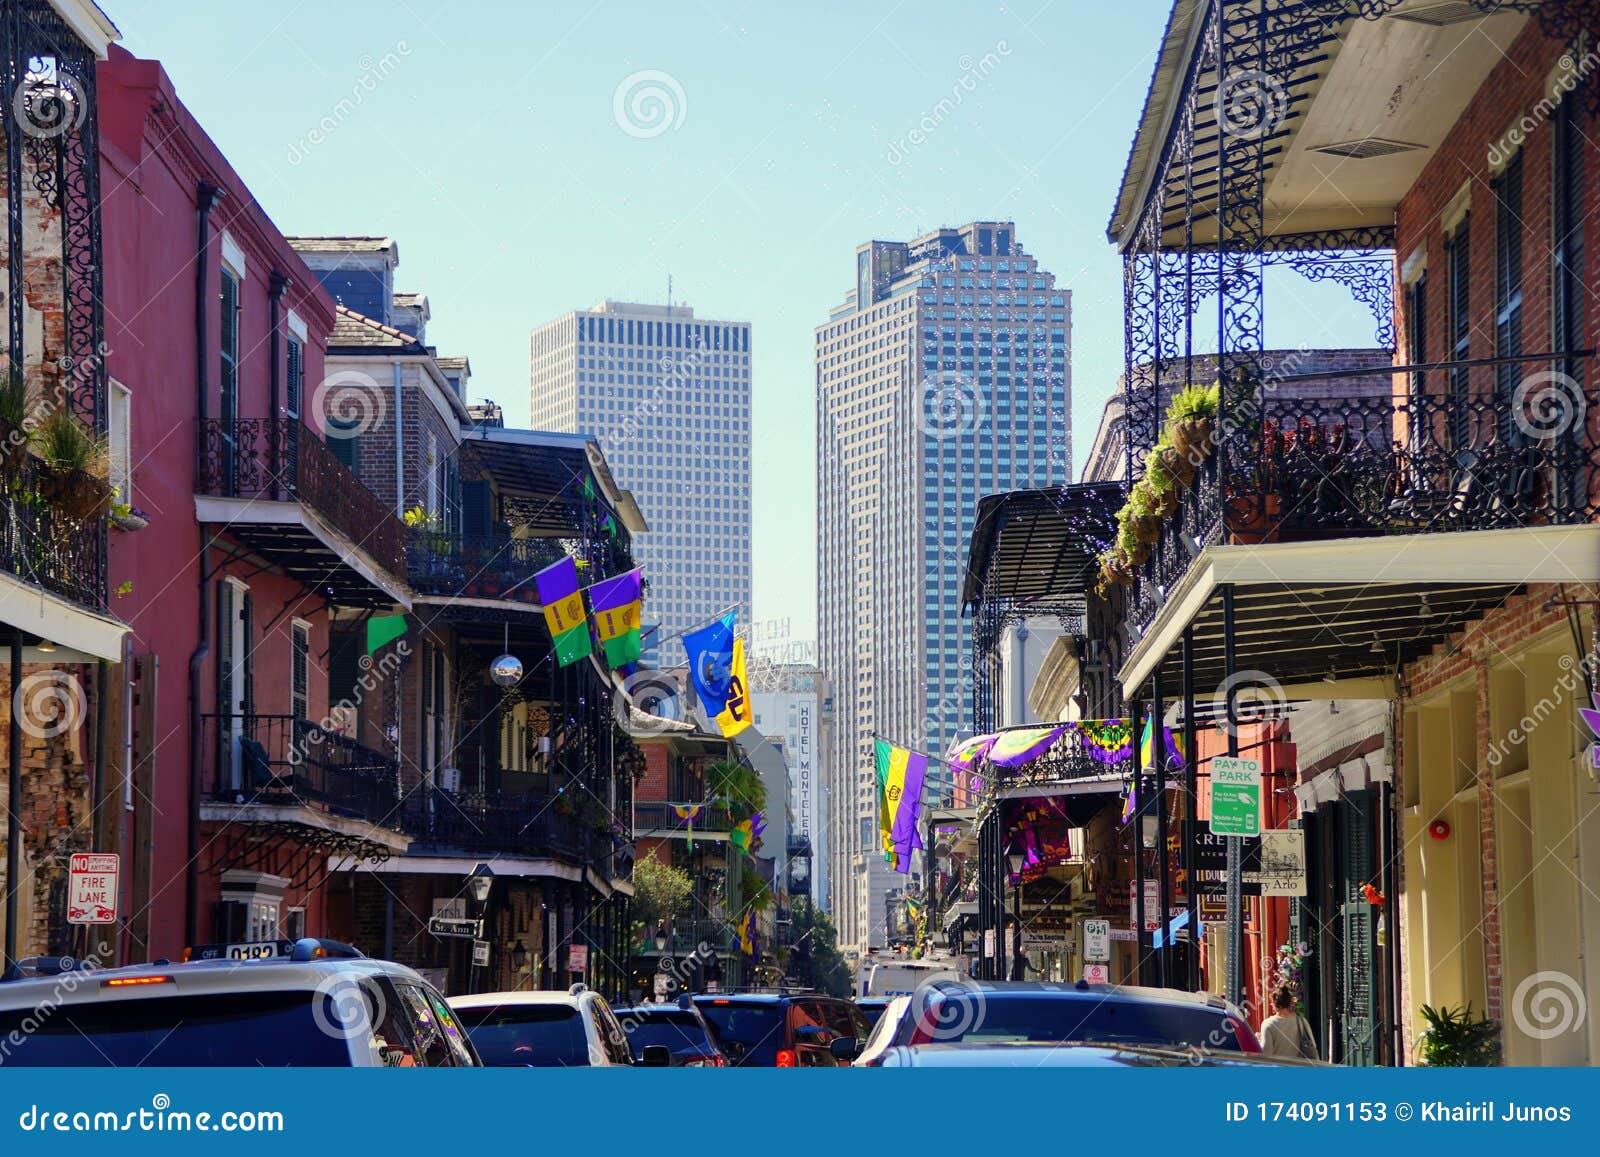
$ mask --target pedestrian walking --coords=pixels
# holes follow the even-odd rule
[[[1281,984],[1273,992],[1274,1014],[1264,1022],[1261,1035],[1262,1050],[1265,1055],[1316,1060],[1320,1059],[1315,1039],[1309,1024],[1296,1009],[1293,989],[1288,984]]]

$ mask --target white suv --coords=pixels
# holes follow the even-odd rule
[[[625,1031],[605,1000],[579,983],[566,992],[521,991],[455,996],[448,999],[486,1066],[581,1067],[629,1066],[635,1064]],[[647,1046],[642,1065],[656,1067],[670,1064],[670,1051],[664,1046]]]
[[[308,939],[290,944],[288,954],[259,959],[219,959],[94,970],[51,958],[0,984],[0,1066],[169,1066],[202,1067],[265,1066],[377,1067],[472,1066],[481,1063],[444,998],[413,970],[394,963],[364,958],[357,950],[333,942]]]

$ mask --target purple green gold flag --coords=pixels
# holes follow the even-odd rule
[[[1028,762],[1044,754],[1064,732],[1065,728],[1061,726],[1053,726],[1012,730],[1000,733],[988,750],[986,757],[990,764],[1005,767],[1014,767]]]
[[[622,575],[596,583],[588,588],[589,604],[603,652],[609,666],[614,669],[639,660],[641,653],[642,571],[637,568]]]

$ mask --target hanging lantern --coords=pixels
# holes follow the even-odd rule
[[[524,672],[523,663],[516,657],[508,653],[495,658],[490,666],[490,677],[497,686],[504,688],[513,687],[522,680]]]

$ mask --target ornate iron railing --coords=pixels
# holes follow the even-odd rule
[[[291,418],[253,418],[226,423],[218,419],[201,419],[197,490],[204,495],[305,503],[393,575],[405,574],[404,527],[391,510],[347,469],[317,435],[300,420]]]
[[[104,612],[107,608],[106,555],[107,525],[103,518],[81,520],[67,516],[42,493],[38,461],[29,458],[0,469],[0,567],[18,578],[91,609]]]
[[[202,715],[202,751],[210,766],[203,771],[215,799],[240,805],[297,803],[394,830],[401,826],[401,799],[397,761],[309,720],[285,715]]]
[[[405,530],[406,557],[409,580],[418,593],[455,597],[478,597],[537,602],[537,593],[531,580],[534,574],[567,554],[558,538],[514,538],[505,535],[473,536],[414,527]]]
[[[540,794],[508,791],[458,792],[419,788],[408,795],[403,810],[403,828],[424,846],[475,852],[503,852],[524,856],[556,856],[574,863],[586,863],[604,874],[619,844],[616,837],[589,824],[579,816],[562,812],[556,798]]]
[[[1215,450],[1203,463],[1138,571],[1132,618],[1142,631],[1206,545],[1461,531],[1592,522],[1600,517],[1600,392],[1564,375],[1534,375],[1512,394],[1485,390],[1453,395],[1432,391],[1391,397],[1355,396],[1286,397],[1261,387],[1227,398]]]

